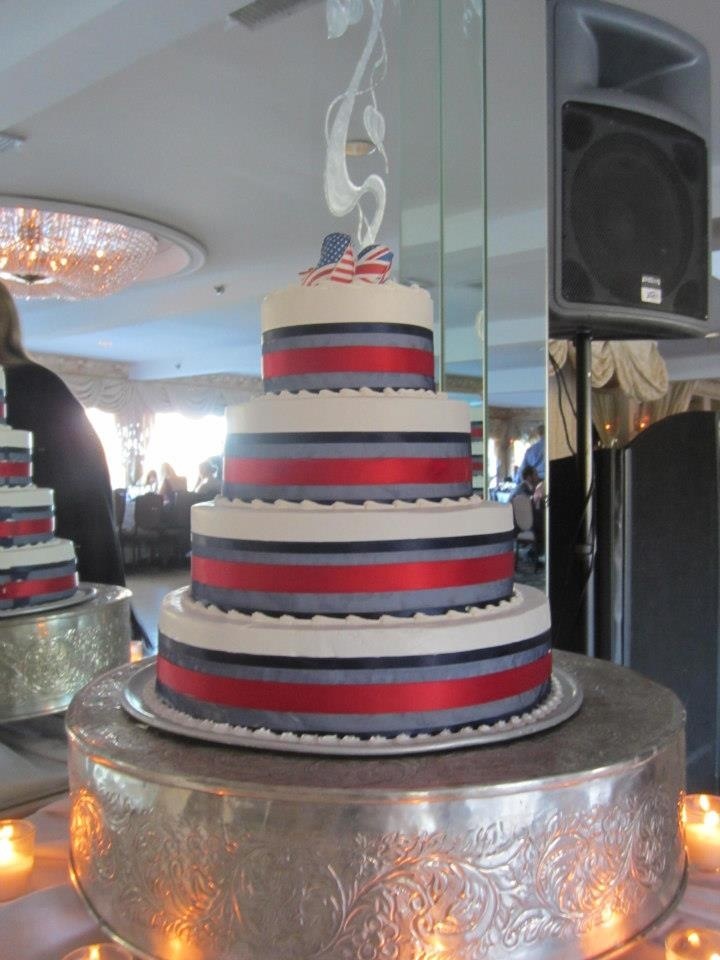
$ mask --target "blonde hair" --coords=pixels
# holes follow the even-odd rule
[[[0,282],[0,364],[5,366],[24,363],[30,360],[23,346],[19,316],[13,298],[6,286]]]

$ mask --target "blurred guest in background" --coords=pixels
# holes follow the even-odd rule
[[[151,468],[148,472],[145,478],[143,486],[143,492],[148,493],[157,493],[159,484],[157,472]]]
[[[211,499],[220,493],[220,482],[216,475],[215,468],[211,460],[203,460],[198,467],[198,479],[193,491],[205,499]]]
[[[186,477],[179,476],[169,463],[162,463],[160,471],[162,480],[158,491],[163,498],[163,502],[167,504],[173,504],[176,492],[187,491],[187,481]]]
[[[540,483],[540,479],[534,467],[530,466],[525,466],[522,471],[520,481],[513,492],[512,497],[523,494],[532,499],[536,489]]]
[[[524,469],[529,466],[534,468],[540,481],[545,479],[545,446],[544,425],[537,426],[536,432],[538,439],[528,447],[526,451],[520,466],[520,476],[522,477]]]

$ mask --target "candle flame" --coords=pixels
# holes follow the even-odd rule
[[[709,797],[705,794],[701,794],[698,801],[700,808],[704,811],[709,811],[711,808]]]
[[[12,839],[14,834],[14,827],[10,824],[5,824],[0,829],[0,864],[7,864],[11,862],[15,859],[15,847]]]
[[[699,934],[695,931],[690,931],[687,935],[687,939],[688,943],[692,946],[698,946],[700,943],[700,938]]]
[[[100,960],[99,948],[94,945],[90,947],[90,951],[89,955],[88,960]]]
[[[705,814],[703,822],[705,826],[713,828],[717,828],[720,824],[720,812],[712,810]]]

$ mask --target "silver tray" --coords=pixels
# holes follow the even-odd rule
[[[354,736],[338,736],[277,733],[264,729],[256,730],[203,720],[199,721],[165,704],[155,693],[155,657],[138,664],[121,690],[121,705],[134,718],[152,727],[178,735],[231,746],[299,753],[345,756],[369,756],[396,755],[462,748],[507,741],[526,736],[557,726],[577,712],[582,702],[582,690],[576,678],[556,665],[553,670],[550,693],[543,703],[531,711],[505,721],[433,734],[402,735],[394,738],[375,736],[367,740]]]
[[[56,601],[10,609],[0,610],[0,619],[24,616],[33,616],[37,614],[61,609],[83,603],[94,598],[97,594],[97,588],[88,584],[81,584],[73,596]]]

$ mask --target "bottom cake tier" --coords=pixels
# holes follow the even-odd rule
[[[512,599],[443,615],[387,616],[372,620],[357,616],[300,618],[224,611],[193,601],[186,588],[166,596],[160,613],[157,689],[160,697],[172,707],[200,720],[279,732],[393,737],[402,734],[430,733],[495,722],[532,710],[549,690],[551,667],[549,610],[544,593],[531,587],[517,587]]]
[[[136,722],[120,708],[122,693],[136,668],[124,667],[95,679],[76,696],[67,717],[72,811],[71,868],[76,888],[104,927],[136,956],[156,960],[362,960],[452,958],[456,960],[575,960],[596,957],[638,936],[673,906],[683,884],[685,860],[678,812],[684,781],[684,711],[673,693],[622,667],[559,652],[556,663],[577,678],[585,693],[581,711],[560,727],[512,743],[388,759],[320,757],[231,748],[173,737]]]

